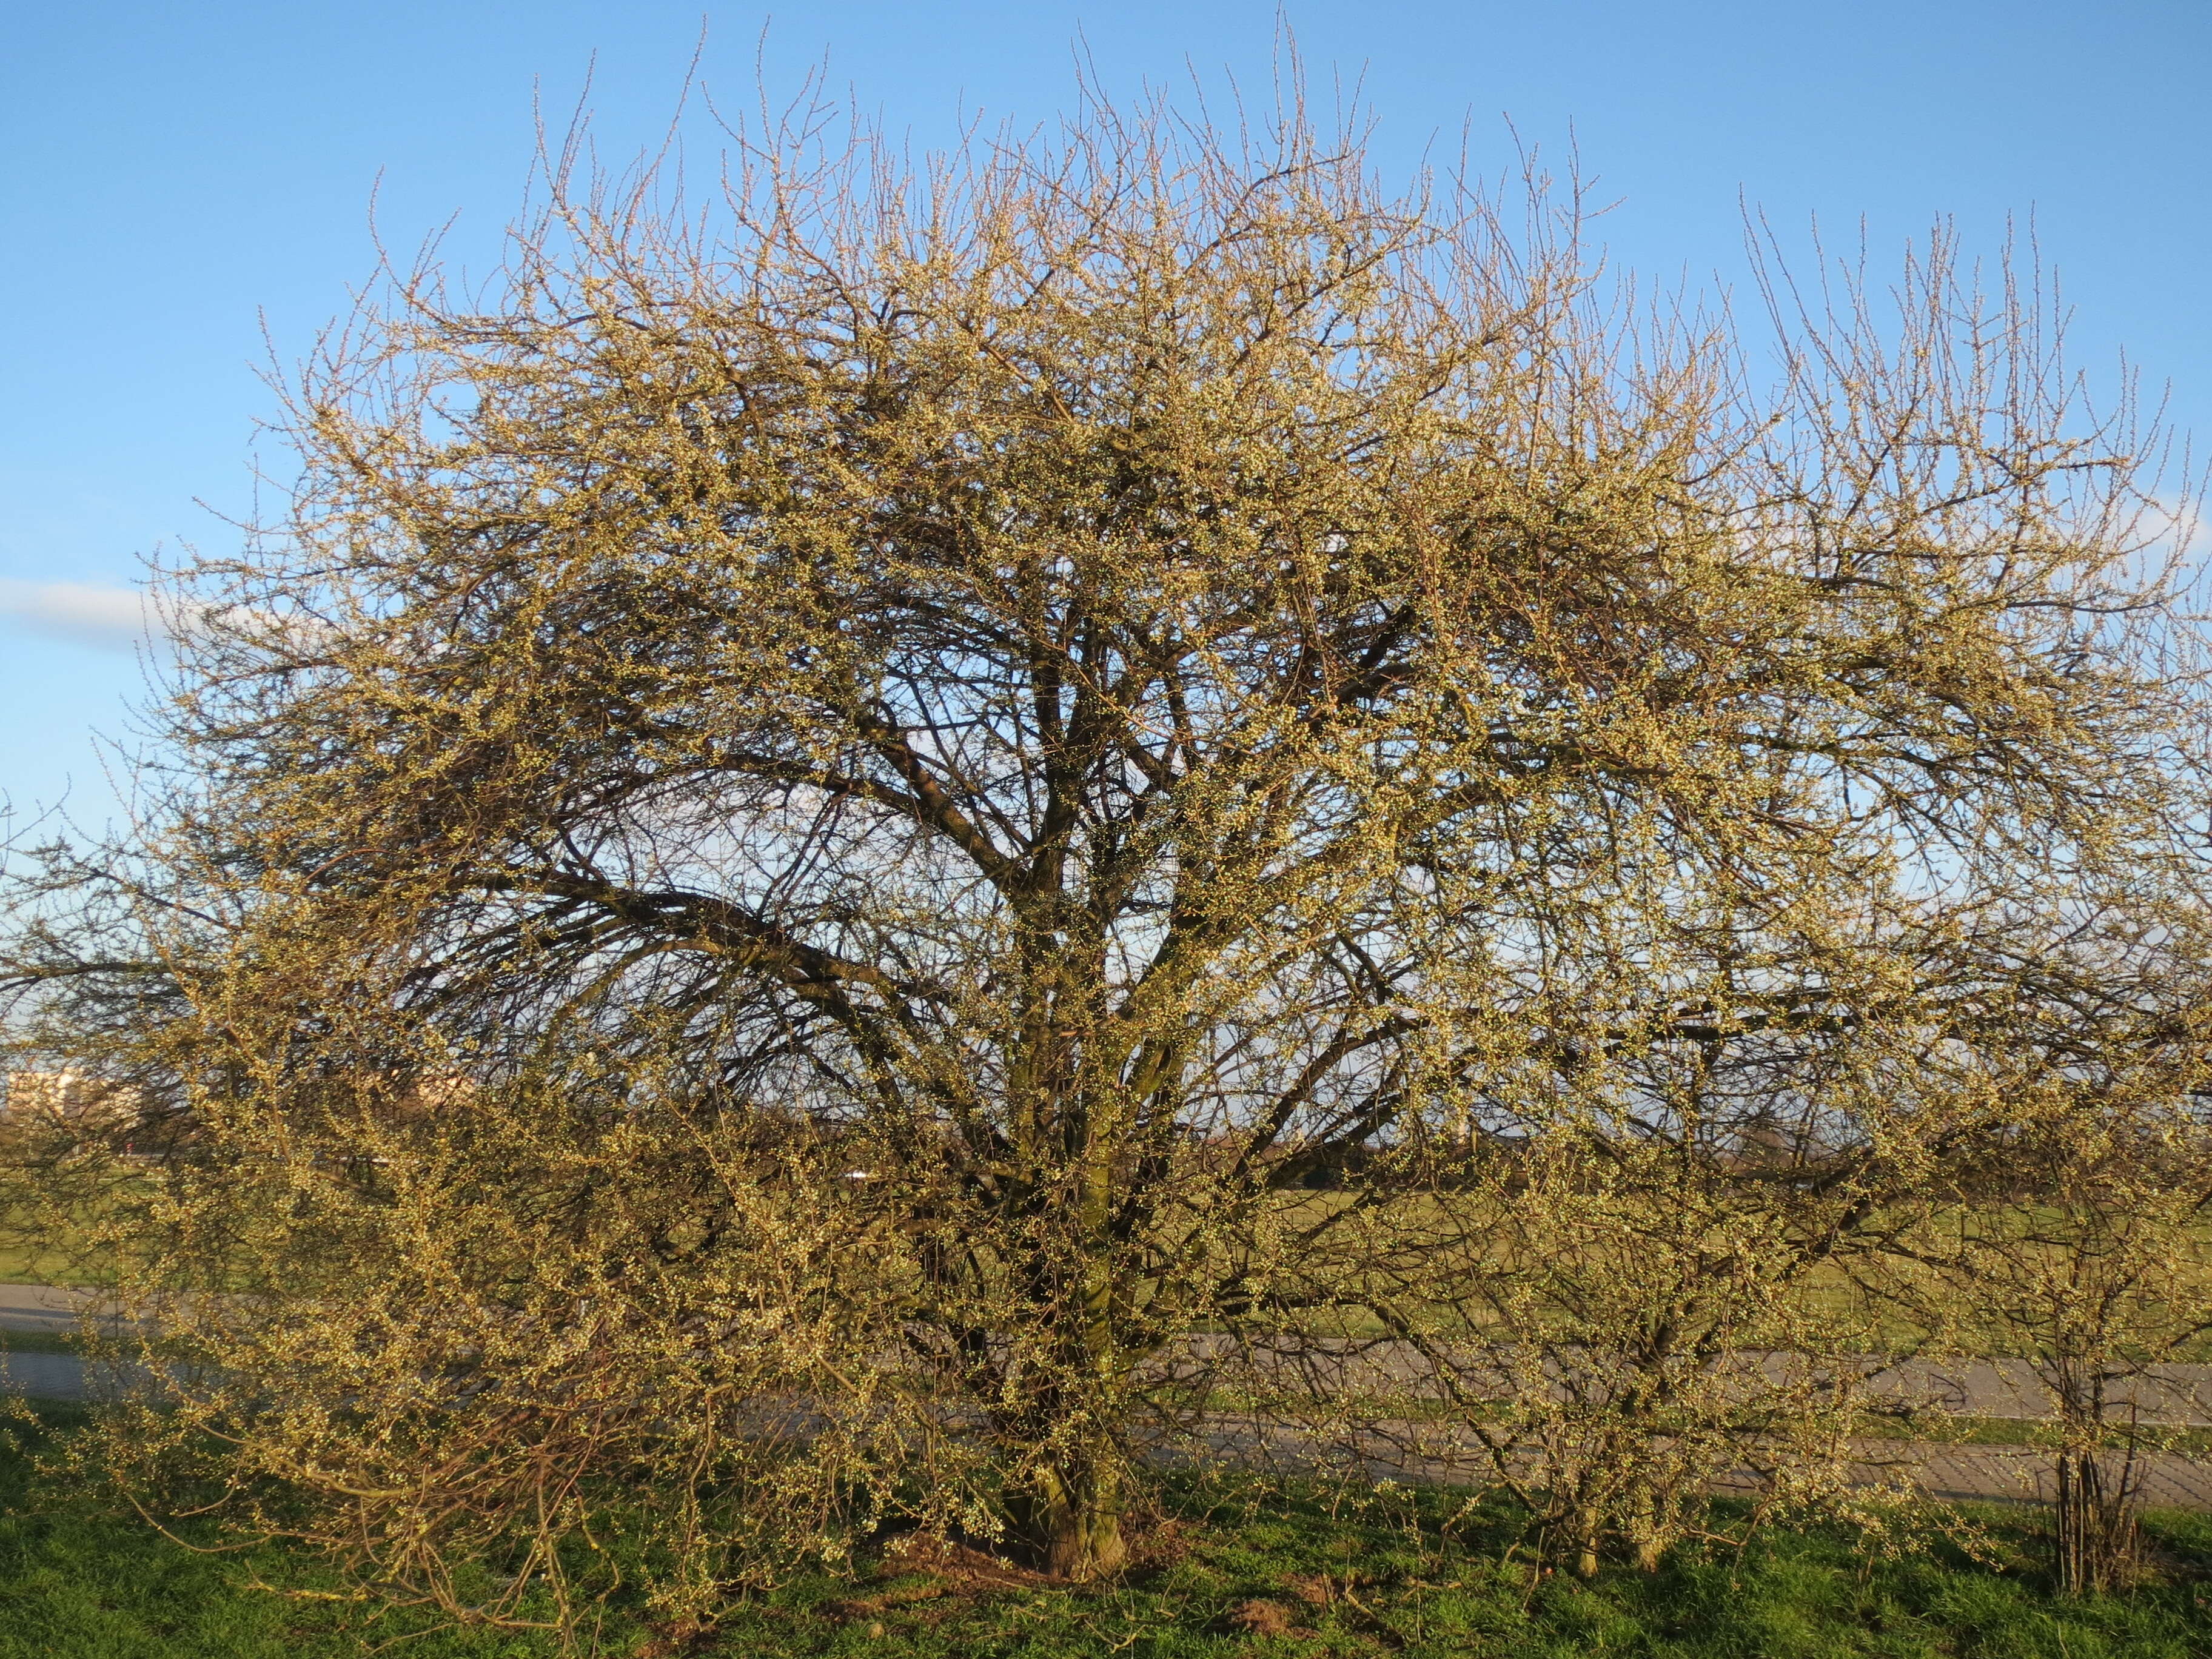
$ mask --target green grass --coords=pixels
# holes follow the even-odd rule
[[[0,1283],[48,1285],[81,1283],[94,1276],[81,1253],[51,1244],[15,1239],[0,1243]]]
[[[438,1631],[421,1616],[387,1613],[353,1600],[294,1599],[256,1587],[258,1580],[313,1595],[340,1589],[326,1573],[273,1546],[236,1553],[195,1550],[105,1504],[94,1494],[43,1479],[26,1455],[82,1421],[78,1408],[48,1404],[38,1409],[44,1431],[14,1422],[0,1450],[0,1659],[355,1659],[396,1637],[411,1636],[397,1651],[426,1659],[523,1659],[555,1652],[545,1639]]]
[[[1829,1659],[1829,1656],[1986,1656],[1988,1659],[2160,1659],[2212,1652],[2212,1625],[2187,1577],[2212,1544],[2212,1528],[2185,1519],[2162,1527],[2160,1539],[2179,1581],[2089,1601],[2059,1601],[2045,1587],[2033,1545],[2015,1515],[1984,1517],[2011,1571],[1978,1565],[1949,1547],[1899,1560],[1871,1559],[1840,1533],[1788,1533],[1746,1552],[1695,1550],[1654,1577],[1616,1570],[1588,1584],[1504,1559],[1508,1535],[1498,1524],[1441,1528],[1447,1500],[1412,1498],[1396,1512],[1348,1516],[1316,1502],[1246,1504],[1219,1486],[1186,1488],[1170,1506],[1173,1555],[1119,1586],[1080,1593],[1042,1587],[922,1597],[929,1575],[902,1573],[860,1585],[802,1584],[726,1622],[714,1653],[792,1659],[884,1654],[926,1659],[1139,1655],[1151,1659],[1304,1655],[1492,1656],[1544,1659],[1618,1655],[1691,1659]],[[1253,1602],[1265,1602],[1291,1631],[1270,1637],[1247,1633]]]
[[[1497,1656],[1500,1659],[1635,1656],[1639,1659],[2175,1659],[2212,1653],[2212,1516],[2154,1517],[2159,1576],[2125,1595],[2068,1601],[2049,1591],[2034,1512],[2013,1508],[1981,1514],[1990,1562],[1978,1562],[1943,1540],[1888,1559],[1839,1529],[1778,1533],[1747,1550],[1694,1547],[1656,1577],[1613,1569],[1589,1584],[1530,1568],[1502,1513],[1462,1514],[1454,1497],[1411,1492],[1355,1504],[1229,1479],[1194,1479],[1170,1489],[1142,1534],[1140,1564],[1119,1583],[1073,1590],[968,1554],[876,1554],[853,1577],[813,1577],[738,1610],[698,1642],[671,1644],[620,1615],[605,1627],[599,1652],[743,1659],[1286,1659],[1288,1656]],[[254,1583],[327,1594],[338,1587],[313,1565],[270,1546],[236,1553],[198,1553],[35,1472],[19,1448],[0,1455],[0,1659],[321,1659],[363,1654],[402,1636],[397,1653],[436,1659],[522,1659],[555,1650],[544,1637],[434,1631],[428,1620],[346,1601],[287,1598]],[[44,1413],[48,1439],[79,1419],[55,1407]]]

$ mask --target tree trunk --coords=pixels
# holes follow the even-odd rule
[[[1072,1099],[1059,1102],[1051,1115],[1063,1127],[1079,1122],[1088,1144],[1074,1173],[1073,1189],[1054,1257],[1034,1264],[1036,1301],[1062,1329],[1053,1356],[1059,1375],[1048,1379],[1043,1443],[1055,1449],[1031,1476],[1025,1529],[1048,1571],[1082,1583],[1120,1571],[1127,1556],[1121,1524],[1126,1492],[1121,1449],[1128,1374],[1116,1327],[1115,1247],[1109,1220],[1113,1198],[1112,1146],[1082,1102]],[[1083,1426],[1064,1438],[1049,1431],[1066,1425],[1072,1416]]]
[[[1628,1532],[1637,1568],[1644,1573],[1656,1573],[1665,1553],[1660,1523],[1661,1506],[1656,1496],[1647,1490],[1639,1493],[1631,1506],[1631,1518]]]
[[[1108,1459],[1085,1459],[1076,1464],[1041,1468],[1013,1506],[1016,1528],[1048,1571],[1073,1581],[1088,1582],[1113,1575],[1127,1562],[1127,1548],[1121,1528],[1123,1488],[1119,1469]]]
[[[1586,1580],[1595,1578],[1600,1568],[1600,1545],[1602,1529],[1597,1516],[1586,1505],[1572,1517],[1571,1534],[1573,1572],[1579,1577]]]
[[[2057,1464],[2057,1533],[2058,1576],[2063,1589],[2075,1595],[2117,1589],[2134,1563],[2138,1543],[2135,1503],[2138,1476],[2132,1446],[2124,1452],[2117,1472],[2106,1469],[2094,1449],[2062,1451]]]

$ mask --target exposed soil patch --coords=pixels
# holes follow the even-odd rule
[[[1269,1600],[1255,1598],[1243,1601],[1231,1608],[1226,1620],[1232,1629],[1254,1637],[1277,1637],[1294,1634],[1297,1629],[1289,1610],[1280,1603]]]

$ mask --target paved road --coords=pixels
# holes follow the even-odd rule
[[[38,1285],[0,1284],[0,1329],[59,1333],[76,1328],[87,1297],[87,1292]]]
[[[0,1389],[33,1397],[78,1401],[88,1396],[84,1360],[67,1354],[0,1352]]]
[[[1823,1365],[1855,1368],[1876,1401],[1966,1416],[2034,1420],[2053,1415],[2048,1394],[2029,1364],[2017,1359],[1935,1358],[1891,1364],[1872,1356],[1820,1363],[1784,1352],[1733,1356],[1747,1379],[1756,1370],[1774,1378],[1820,1374]],[[1272,1352],[1262,1346],[1233,1355],[1225,1338],[1200,1337],[1193,1340],[1213,1362],[1226,1361],[1249,1374],[1291,1374],[1318,1392],[1373,1399],[1391,1395],[1433,1400],[1440,1395],[1429,1361],[1407,1344],[1389,1340],[1320,1342]],[[2117,1410],[2134,1406],[2142,1423],[2173,1426],[2212,1425],[2212,1364],[2173,1364],[2150,1368],[2144,1375],[2113,1384],[2109,1396]],[[1522,1383],[1509,1372],[1510,1352],[1470,1347],[1449,1357],[1464,1398],[1509,1398]]]
[[[1932,1445],[1925,1442],[1858,1442],[1869,1483],[1899,1470],[1915,1488],[1933,1497],[1953,1501],[2056,1501],[2055,1472],[2049,1452],[2025,1447]],[[2155,1453],[2144,1458],[2141,1500],[2148,1507],[2212,1510],[2212,1465],[2171,1453]]]
[[[1452,1486],[1485,1484],[1492,1468],[1477,1443],[1434,1425],[1377,1425],[1374,1431],[1322,1444],[1280,1425],[1225,1415],[1208,1421],[1199,1437],[1206,1455],[1296,1475],[1325,1478],[1345,1475],[1365,1481],[1388,1478],[1413,1484]],[[2049,1503],[2055,1499],[2055,1475],[2048,1450],[2024,1445],[1958,1445],[1928,1441],[1871,1438],[1853,1442],[1856,1481],[1863,1486],[1906,1486],[1945,1501]],[[2142,1501],[2149,1507],[2212,1510],[2212,1464],[2169,1452],[2146,1455],[2140,1473]],[[1756,1481],[1747,1473],[1715,1481],[1716,1491],[1747,1493],[1756,1489]],[[1194,1453],[1170,1452],[1164,1461],[1183,1461]]]
[[[2051,1415],[2048,1395],[2029,1366],[2019,1360],[1916,1360],[1892,1366],[1870,1359],[1862,1362],[1876,1397],[1967,1416],[2034,1420]],[[1262,1371],[1278,1367],[1301,1374],[1319,1388],[1429,1395],[1427,1362],[1404,1344],[1377,1341],[1324,1345],[1291,1355],[1248,1352],[1244,1362]],[[2145,1423],[2174,1425],[2212,1425],[2212,1364],[2179,1364],[2152,1368],[2144,1376],[2116,1386],[2112,1398],[2120,1408],[2134,1402]],[[34,1285],[0,1284],[0,1328],[57,1334],[76,1328],[90,1293]],[[1498,1370],[1475,1356],[1464,1364],[1462,1374],[1472,1393],[1504,1395],[1510,1389],[1502,1376],[1486,1384],[1482,1372]],[[1192,1344],[1215,1362],[1230,1357],[1224,1339],[1200,1336]],[[1765,1356],[1766,1369],[1790,1368],[1790,1355]]]
[[[1857,1443],[1863,1474],[1869,1485],[1902,1478],[1931,1496],[1962,1501],[2048,1501],[2051,1495],[2048,1454],[2024,1446],[1946,1445],[1923,1441],[1868,1440]],[[1923,1361],[1887,1369],[1875,1380],[1884,1394],[1938,1403],[1947,1410],[1979,1417],[2033,1420],[2048,1415],[2048,1402],[2027,1367],[2017,1361],[1977,1361],[1945,1366]],[[1464,1483],[1479,1476],[1479,1459],[1431,1444],[1418,1452],[1377,1440],[1348,1455],[1368,1474],[1442,1484]],[[2199,1425],[2212,1423],[2212,1365],[2161,1367],[2136,1394],[2146,1421]],[[0,1353],[0,1389],[50,1399],[82,1400],[98,1386],[83,1360],[71,1354]],[[1216,1452],[1310,1473],[1329,1462],[1310,1443],[1273,1426],[1223,1419],[1204,1437]],[[0,1285],[0,1329],[56,1334],[76,1328],[83,1310],[83,1293],[37,1285]],[[2148,1459],[2143,1501],[2154,1506],[2212,1510],[2212,1465],[2169,1453]],[[1386,1355],[1380,1361],[1394,1372],[1399,1365]]]

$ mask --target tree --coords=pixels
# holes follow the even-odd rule
[[[1985,1043],[1973,1059],[1972,1091],[1984,1097],[1990,1130],[1950,1172],[1931,1214],[1893,1241],[1881,1288],[1917,1317],[1936,1352],[2011,1358],[2044,1396],[2054,1462],[2057,1579],[2070,1592],[2112,1590],[2135,1570],[2144,1453],[2169,1442],[2197,1402],[2168,1368],[2212,1331],[2212,1273],[2202,1216],[2212,1192],[2212,1136],[2207,1135],[2201,965],[2181,984],[2159,982],[2165,973],[2203,960],[2186,937],[2188,913],[2175,908],[2156,940],[2100,951],[2102,972],[2062,1006],[2013,1009],[2004,1042]]]
[[[100,1029],[173,1079],[193,1139],[159,1218],[173,1239],[220,1215],[188,1279],[258,1261],[264,1322],[347,1297],[349,1352],[437,1300],[450,1414],[537,1374],[515,1330],[562,1336],[632,1299],[677,1332],[726,1330],[725,1304],[670,1286],[762,1237],[729,1225],[728,1146],[809,1161],[812,1208],[879,1266],[842,1340],[872,1369],[888,1342],[933,1433],[975,1449],[969,1491],[1070,1576],[1114,1570],[1133,1457],[1190,1401],[1189,1333],[1282,1316],[1285,1271],[1385,1200],[1393,1157],[1509,1130],[1504,1103],[1568,1073],[1612,1022],[1648,1020],[1724,959],[1742,1006],[1802,1006],[1780,968],[1868,945],[1890,893],[1942,867],[1997,868],[2146,843],[2172,796],[2164,688],[2136,652],[2164,613],[2128,566],[2130,465],[2085,451],[2036,341],[1987,333],[1939,257],[1893,354],[1866,313],[1792,323],[1779,386],[1757,391],[1731,331],[1600,292],[1572,204],[1532,188],[1524,226],[1459,185],[1395,200],[1296,117],[1244,149],[1167,113],[1093,111],[1058,140],[973,147],[910,181],[866,138],[835,155],[787,135],[746,149],[705,228],[636,186],[556,187],[481,300],[419,269],[328,343],[291,391],[301,478],[286,521],[189,576],[205,622],[184,659],[169,730],[185,769],[117,902],[119,954],[50,929],[18,953],[21,981],[118,997]],[[255,1224],[279,1190],[313,1194],[374,1225]],[[594,1210],[640,1146],[653,1171],[609,1233]],[[251,1378],[270,1350],[213,1333],[207,1356]],[[454,1246],[488,1203],[517,1221],[482,1255]],[[594,1348],[596,1400],[625,1396],[620,1345]],[[176,1326],[217,1326],[205,1296],[170,1304]],[[827,1362],[775,1387],[834,1392]],[[329,1450],[283,1466],[311,1489]]]
[[[1652,1018],[1571,1025],[1582,1051],[1529,1077],[1486,1079],[1487,1141],[1426,1150],[1416,1178],[1342,1236],[1301,1292],[1316,1304],[1342,1297],[1384,1335],[1309,1354],[1322,1412],[1358,1432],[1476,1461],[1526,1509],[1538,1549],[1590,1576],[1610,1548],[1654,1571],[1676,1540],[1714,1526],[1705,1499],[1719,1486],[1756,1500],[1730,1527],[1740,1537],[1777,1510],[1825,1509],[1873,1521],[1856,1437],[1939,1400],[1898,1394],[1897,1359],[2023,1354],[2051,1395],[2063,1431],[2058,1520],[2068,1583],[2094,1536],[2126,1539],[2125,1486],[2144,1436],[2123,1397],[2201,1334],[2212,1279],[2195,1234],[2204,1186],[2200,950],[2185,893],[2136,894],[2163,921],[2149,936],[2092,907],[2079,868],[2006,893],[1994,915],[1923,890],[1879,925],[1837,927],[1834,907],[1800,908],[1831,928],[1820,948],[1743,955],[1750,930],[1730,930],[1698,982],[1694,940],[1668,939],[1675,997]],[[1455,1408],[1407,1422],[1408,1391]]]

